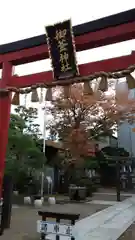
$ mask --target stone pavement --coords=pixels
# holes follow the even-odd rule
[[[88,240],[114,240],[118,239],[123,232],[135,221],[135,196],[132,197],[122,202],[116,204],[108,208],[104,209],[104,210],[84,219],[80,220],[76,225],[75,229],[76,239],[81,240],[83,239]],[[81,229],[81,231],[78,230]]]

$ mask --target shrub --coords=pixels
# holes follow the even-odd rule
[[[87,198],[89,196],[92,196],[92,183],[90,179],[88,178],[82,178],[79,183],[79,186],[86,187],[87,194]]]

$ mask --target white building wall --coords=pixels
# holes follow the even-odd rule
[[[135,132],[132,130],[135,128],[135,124],[130,125],[128,122],[126,122],[122,124],[118,127],[118,147],[122,147],[129,152],[130,156],[135,157]],[[129,98],[135,98],[135,89],[131,90],[130,89]]]
[[[127,151],[129,152],[130,156],[135,156],[135,148],[133,151],[133,137],[135,142],[135,136],[133,136],[132,130],[130,124],[126,122],[122,124],[118,127],[118,147],[122,147],[123,148]],[[134,126],[135,128],[135,125]]]
[[[101,140],[96,142],[99,144],[99,148],[101,149],[105,147],[111,146],[112,147],[117,147],[118,143],[117,142],[117,138],[111,137],[105,136],[107,137],[103,137],[99,139]]]

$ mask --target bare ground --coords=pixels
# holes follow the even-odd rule
[[[118,240],[135,240],[135,223],[133,223],[121,236]]]
[[[38,215],[38,209],[35,209],[31,207],[25,207],[21,205],[19,208],[13,209],[12,214],[12,220],[11,227],[10,229],[5,231],[3,236],[0,236],[1,240],[9,240],[7,239],[14,240],[37,240],[39,239],[39,235],[37,235],[36,230],[36,221],[40,219]],[[49,206],[46,204],[43,209],[46,210],[62,212],[75,213],[80,213],[80,219],[84,218],[108,207],[107,205],[96,204],[80,203],[70,203],[66,197],[61,196],[57,199],[59,203],[64,203],[62,204],[57,204],[53,206]],[[110,195],[106,194],[106,193],[110,192],[115,193],[115,190],[109,191],[111,190],[101,190],[101,194],[103,191],[105,194],[101,195],[103,194],[96,195],[96,194],[88,201],[92,200],[96,200],[115,201],[116,199],[116,195]],[[124,233],[127,235],[122,235],[120,239],[118,240],[126,240],[131,239],[129,240],[135,239],[135,225],[128,230],[128,233]],[[122,202],[123,200],[128,197],[122,196],[121,198]],[[127,236],[124,239],[123,236]]]

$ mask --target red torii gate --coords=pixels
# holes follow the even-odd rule
[[[0,46],[0,67],[2,70],[2,78],[0,81],[0,89],[4,89],[7,87],[12,87],[21,88],[30,86],[39,83],[47,83],[53,81],[53,76],[51,71],[47,72],[43,72],[20,77],[12,76],[12,72],[13,66],[28,63],[45,59],[49,58],[48,49],[45,35],[35,37],[3,45]],[[73,27],[73,31],[75,36],[76,51],[81,51],[106,45],[120,42],[133,39],[135,38],[135,9],[133,9],[128,11],[83,24]],[[130,55],[124,56],[85,64],[79,65],[80,76],[86,76],[100,71],[111,72],[124,69],[135,63],[135,54],[133,51]],[[6,148],[8,140],[8,131],[10,116],[11,94],[7,93],[1,93],[0,96],[0,179],[0,183],[1,185],[4,171],[4,167],[6,152]]]

